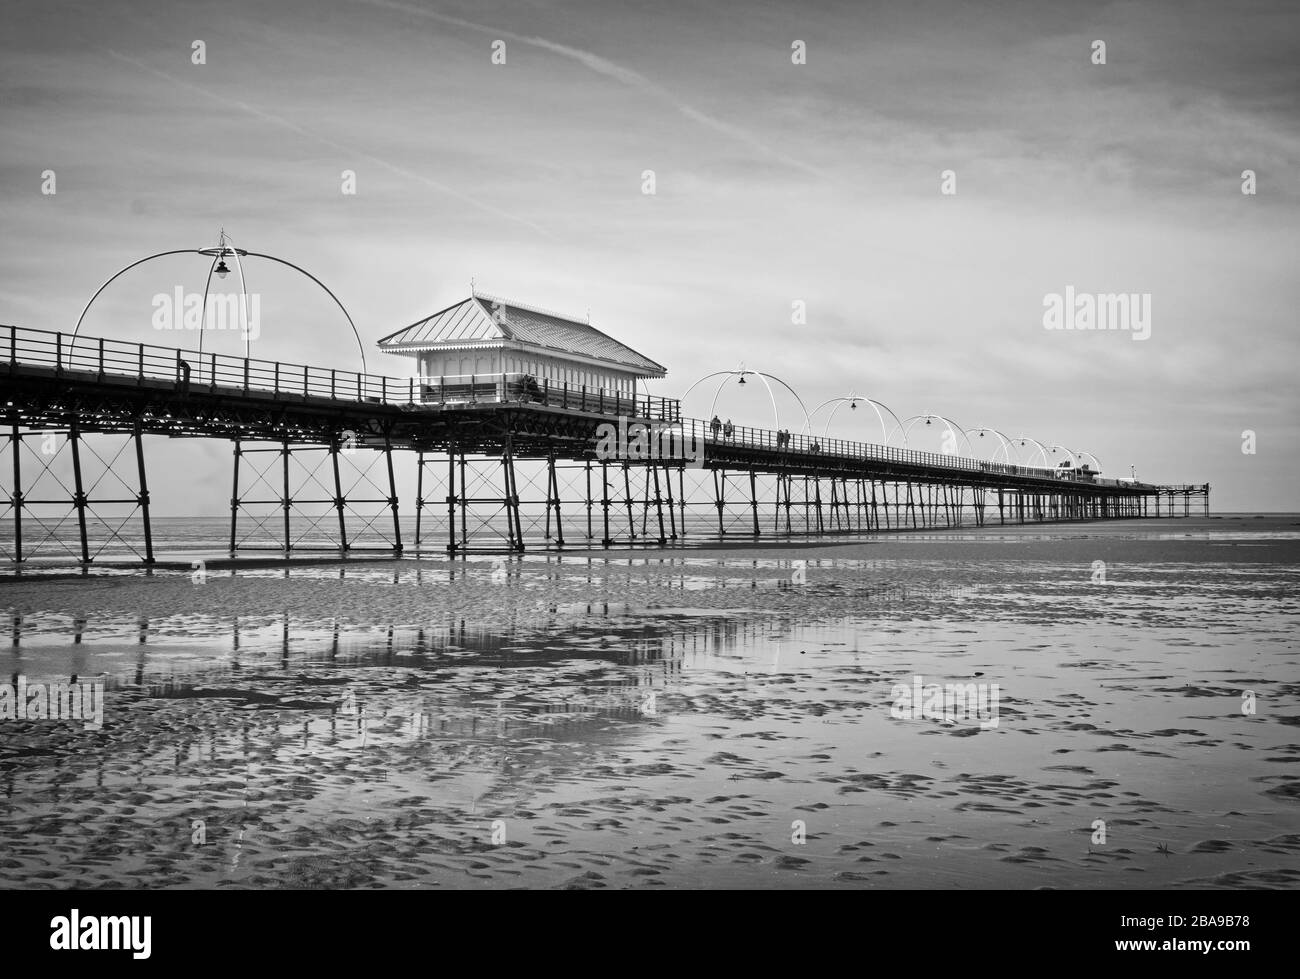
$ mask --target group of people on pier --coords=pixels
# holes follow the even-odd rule
[[[735,427],[729,418],[724,424],[716,414],[710,421],[710,428],[714,441],[720,438],[729,441],[734,437]],[[788,429],[781,429],[776,432],[776,448],[781,449],[790,449],[792,436]],[[820,443],[814,438],[807,446],[808,451],[818,454],[821,450]]]
[[[785,429],[779,429],[776,434],[776,447],[779,449],[790,449],[792,435],[789,430]],[[807,446],[808,450],[815,453],[821,451],[820,443],[814,438]]]

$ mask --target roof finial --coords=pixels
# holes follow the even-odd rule
[[[589,304],[587,308],[586,321],[587,325],[590,325],[591,319],[591,310]]]
[[[471,291],[471,298],[476,298],[475,284],[475,280],[472,276],[470,281]]]

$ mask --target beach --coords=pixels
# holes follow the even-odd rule
[[[1102,888],[1295,887],[1300,881],[1300,588],[1300,516],[1098,522],[880,535],[858,540],[441,558],[141,572],[10,576],[0,586],[9,632],[0,680],[103,682],[103,724],[29,717],[0,720],[0,884],[7,887],[292,888]]]

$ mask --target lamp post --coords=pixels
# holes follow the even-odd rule
[[[247,251],[235,248],[222,227],[219,235],[217,247],[198,249],[200,255],[210,256],[213,258],[206,282],[201,307],[198,351],[201,355],[203,348],[203,338],[206,331],[206,310],[213,272],[223,281],[230,271],[225,261],[226,256],[234,257],[240,284],[240,309],[245,347],[245,358],[251,357],[251,333],[248,320],[247,295],[246,284],[241,258],[247,255]]]

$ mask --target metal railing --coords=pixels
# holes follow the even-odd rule
[[[654,420],[668,423],[680,421],[680,402],[674,399],[558,382],[524,373],[511,372],[502,374],[426,376],[415,379],[422,404],[451,405],[483,402],[537,404],[570,410]]]
[[[402,379],[274,361],[270,361],[117,340],[8,326],[0,328],[6,335],[10,373],[20,364],[51,367],[57,376],[104,377],[130,377],[142,385],[147,380],[172,382],[191,391],[216,390],[269,393],[284,398],[321,398],[372,403],[411,403],[417,390],[414,378]]]
[[[704,439],[705,444],[725,448],[732,446],[770,451],[838,461],[868,460],[953,469],[967,472],[1066,480],[1061,471],[1050,468],[988,462],[954,455],[847,440],[825,438],[789,433],[778,443],[778,432],[732,425],[732,433],[727,436],[725,427],[716,427],[691,418],[688,422],[690,437]],[[1068,480],[1080,485],[1092,485],[1092,480]]]
[[[108,376],[173,383],[193,391],[232,391],[268,393],[281,398],[302,399],[313,397],[342,401],[400,405],[457,405],[481,403],[540,403],[572,410],[672,421],[680,417],[679,402],[672,399],[541,381],[523,373],[399,378],[132,342],[10,326],[2,330],[11,374],[19,363],[53,368],[56,376],[73,375],[101,380]]]
[[[0,328],[7,346],[10,375],[21,364],[53,368],[56,376],[132,378],[141,386],[147,380],[173,383],[189,391],[258,392],[295,400],[315,397],[341,401],[432,408],[470,404],[532,404],[657,422],[657,430],[691,438],[693,445],[715,446],[715,451],[738,448],[843,462],[868,460],[990,474],[1059,479],[1082,485],[1097,485],[1093,480],[1072,479],[1051,468],[1003,464],[933,452],[739,426],[727,428],[697,419],[682,419],[678,400],[563,384],[521,373],[398,378],[87,336],[7,326]],[[1124,483],[1136,489],[1149,484]]]

